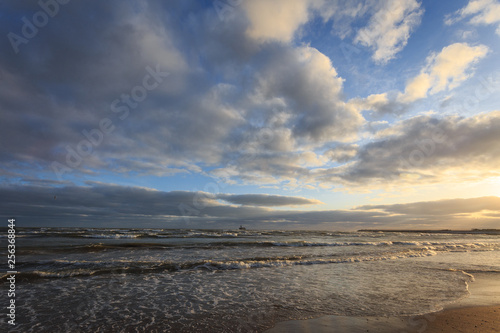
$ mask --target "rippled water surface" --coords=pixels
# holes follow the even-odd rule
[[[325,314],[358,315],[412,315],[431,311],[467,295],[467,285],[475,271],[500,272],[500,236],[475,234],[378,233],[366,232],[346,233],[324,232],[137,229],[96,229],[46,228],[42,229],[19,229],[17,241],[17,323],[16,332],[145,332],[210,332],[261,331],[282,320],[313,317]]]

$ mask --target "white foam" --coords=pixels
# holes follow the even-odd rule
[[[83,235],[83,237],[87,238],[106,239],[127,239],[136,238],[140,236],[138,235],[118,234],[94,234],[90,235]]]
[[[344,263],[348,263],[370,261],[391,260],[407,258],[424,257],[437,255],[436,251],[425,250],[427,251],[409,251],[400,253],[377,256],[370,256],[348,257],[341,258],[313,259],[289,260],[285,259],[281,260],[266,260],[224,261],[218,261],[208,260],[204,263],[195,267],[195,269],[204,268],[209,270],[218,269],[244,269],[270,267],[280,267],[296,265],[312,265],[321,264]]]

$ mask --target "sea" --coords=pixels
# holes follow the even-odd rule
[[[372,316],[414,316],[440,310],[447,305],[468,296],[468,287],[477,272],[487,272],[500,275],[500,235],[410,232],[360,232],[244,230],[130,229],[74,228],[18,228],[16,234],[16,272],[15,276],[16,326],[7,324],[7,268],[1,272],[3,284],[1,306],[5,314],[0,317],[0,324],[11,332],[261,332],[281,321],[319,317],[323,315]],[[7,259],[7,232],[0,237],[1,248]]]

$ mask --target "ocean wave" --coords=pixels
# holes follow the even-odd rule
[[[280,247],[289,248],[308,247],[312,248],[317,247],[363,247],[368,248],[371,246],[379,248],[395,248],[421,250],[428,250],[442,252],[490,251],[496,250],[500,249],[500,243],[475,242],[471,243],[443,242],[391,241],[369,242],[323,242],[301,241],[254,241],[243,239],[239,239],[223,241],[197,242],[196,241],[179,243],[161,242],[135,241],[134,239],[141,238],[136,235],[109,235],[93,234],[92,239],[102,239],[102,242],[82,245],[50,246],[45,245],[37,247],[35,246],[28,246],[19,248],[19,254],[26,254],[63,253],[83,253],[87,252],[91,253],[100,251],[141,250],[204,249],[217,249],[242,247],[265,248]],[[107,239],[112,240],[123,240],[123,242],[113,243],[106,242]]]
[[[30,282],[43,279],[82,277],[107,274],[134,274],[157,273],[166,273],[184,270],[224,270],[270,268],[276,268],[297,265],[308,265],[331,264],[353,263],[369,261],[392,260],[416,257],[423,257],[437,255],[434,251],[427,250],[423,251],[406,251],[372,256],[368,255],[339,257],[340,256],[320,257],[286,256],[245,258],[233,260],[205,260],[180,262],[130,261],[123,260],[111,261],[81,261],[57,260],[34,263],[27,263],[25,267],[40,267],[31,271],[24,271],[16,274],[16,280],[23,282]],[[4,281],[10,275],[6,274],[0,280]]]
[[[93,234],[89,235],[82,235],[81,237],[87,238],[104,239],[126,239],[137,238],[143,235],[141,234]]]
[[[391,260],[415,257],[423,257],[436,255],[436,252],[430,251],[418,253],[419,252],[404,253],[382,256],[354,257],[341,258],[319,259],[293,260],[270,260],[262,261],[260,260],[256,261],[252,260],[244,261],[208,261],[194,268],[202,268],[210,270],[218,270],[258,268],[271,267],[282,267],[296,265],[309,265],[328,264],[351,263],[370,261]]]
[[[142,243],[140,242],[128,243],[108,244],[100,242],[101,243],[96,243],[81,245],[52,246],[45,246],[37,247],[31,246],[19,248],[18,253],[22,255],[44,254],[55,253],[61,253],[65,254],[76,253],[93,253],[102,251],[115,250],[152,249],[165,250],[178,247],[172,244],[150,243]]]
[[[34,228],[20,227],[17,231],[25,237],[38,237],[42,236],[47,237],[87,238],[105,238],[102,235],[111,235],[106,238],[113,238],[113,235],[121,235],[126,234],[135,235],[139,238],[222,238],[253,237],[270,237],[274,236],[285,237],[291,236],[295,237],[328,237],[332,238],[347,237],[361,237],[362,235],[351,232],[336,232],[314,231],[290,231],[268,230],[249,230],[219,229],[215,230],[197,229],[166,229],[154,228],[150,229],[134,228],[40,228]]]

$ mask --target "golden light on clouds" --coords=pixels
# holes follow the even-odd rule
[[[430,55],[427,59],[427,65],[418,76],[411,80],[407,85],[404,93],[399,96],[400,102],[408,103],[426,97],[428,93],[432,95],[444,90],[452,89],[456,87],[463,81],[469,77],[468,71],[474,63],[485,56],[489,48],[483,45],[475,46],[470,46],[464,43],[456,43],[443,48],[440,53]]]

